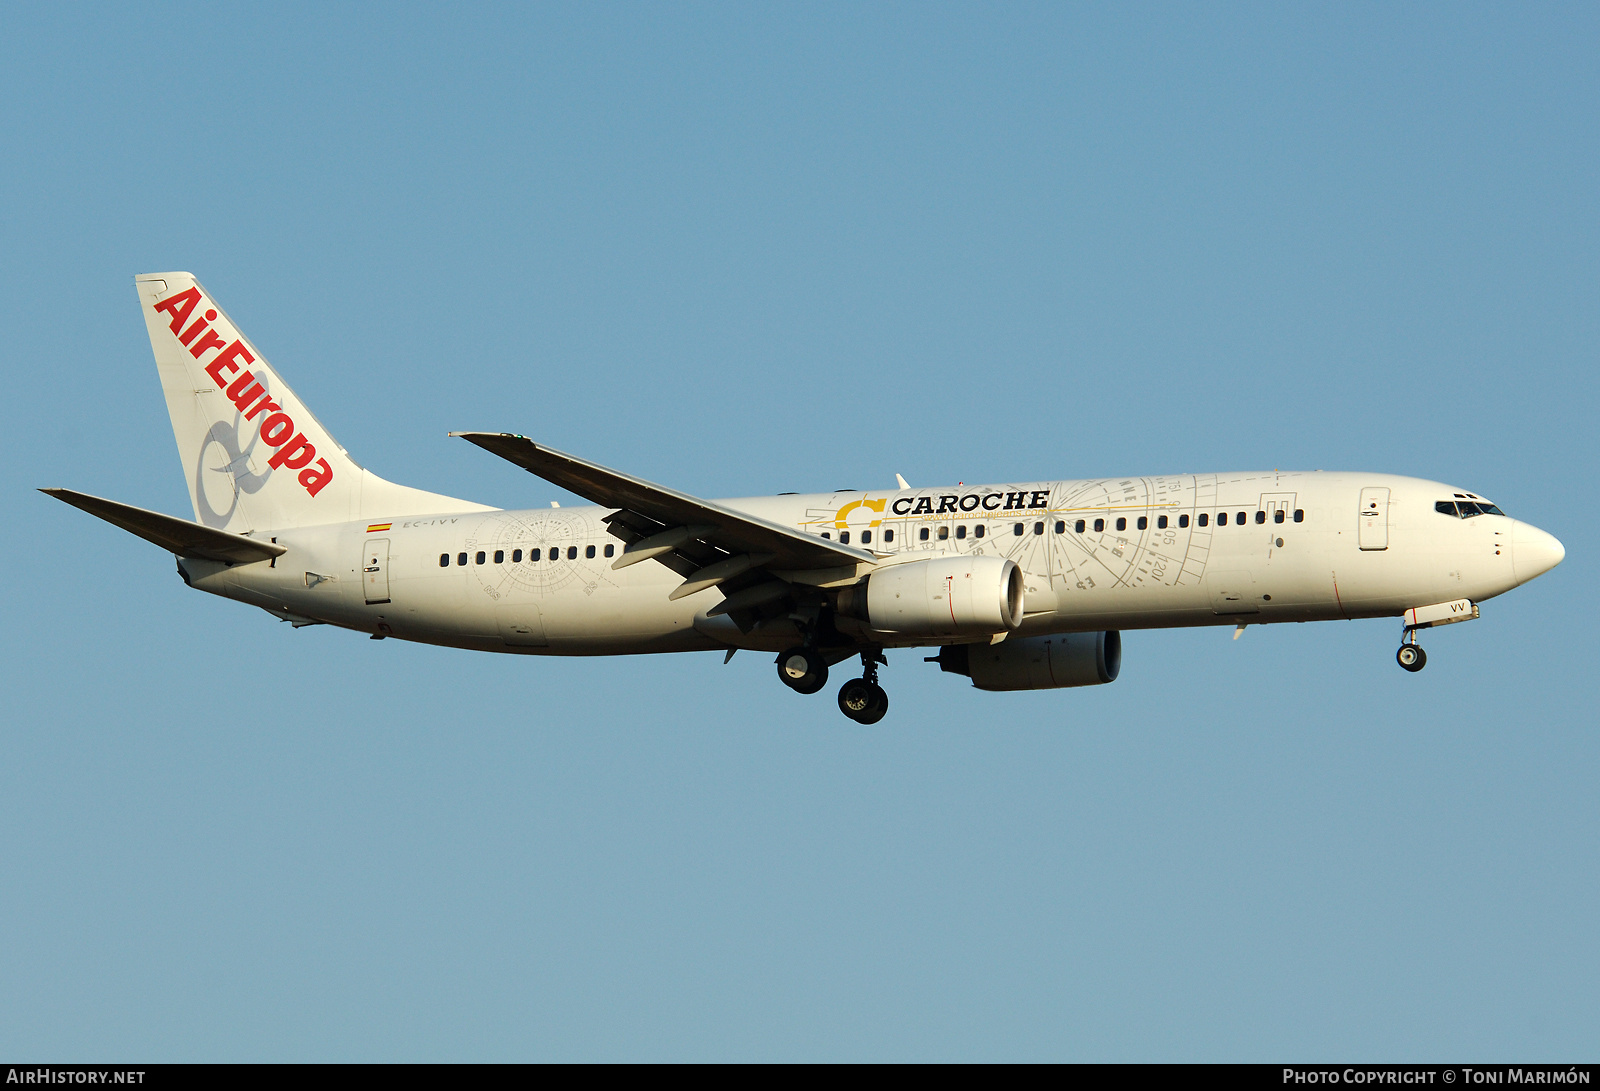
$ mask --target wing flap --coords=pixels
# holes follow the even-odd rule
[[[269,559],[286,553],[285,547],[212,528],[187,520],[62,488],[45,488],[40,491],[87,512],[179,556],[234,563],[247,563]]]

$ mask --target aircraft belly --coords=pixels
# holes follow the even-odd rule
[[[694,616],[722,597],[713,591],[674,602],[667,599],[667,588],[654,581],[631,586],[583,586],[561,591],[540,601],[546,633],[552,652],[572,654],[626,652],[641,648],[652,650],[664,642],[675,646],[687,643],[709,647],[718,646],[695,631]]]

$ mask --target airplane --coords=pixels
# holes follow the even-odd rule
[[[1470,490],[1390,474],[1262,471],[912,488],[896,473],[897,488],[705,500],[506,433],[455,434],[592,504],[510,511],[390,483],[356,463],[189,272],[137,275],[135,281],[195,512],[192,521],[61,488],[41,490],[170,551],[187,586],[259,607],[296,628],[322,623],[387,638],[501,653],[562,656],[745,650],[774,653],[779,680],[801,695],[824,689],[831,667],[858,657],[863,669],[837,692],[840,711],[862,725],[881,721],[889,703],[878,677],[888,649],[931,648],[927,660],[989,692],[1109,684],[1119,675],[1124,629],[1249,625],[1400,616],[1399,666],[1414,673],[1426,665],[1420,630],[1479,618],[1481,603],[1549,571],[1565,557],[1561,542]]]

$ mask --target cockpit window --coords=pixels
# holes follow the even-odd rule
[[[1452,501],[1438,501],[1435,505],[1436,512],[1464,519],[1471,518],[1481,514],[1495,515],[1504,517],[1503,511],[1493,504],[1479,500],[1475,501],[1462,498]]]

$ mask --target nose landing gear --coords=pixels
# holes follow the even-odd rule
[[[864,671],[864,677],[846,682],[839,691],[838,702],[841,712],[849,718],[864,725],[876,724],[887,713],[888,697],[877,681],[878,666],[887,662],[880,651],[863,651],[861,655]]]
[[[1397,661],[1402,668],[1413,673],[1420,671],[1425,667],[1427,659],[1424,649],[1415,642],[1414,633],[1408,630],[1405,635],[1405,642],[1401,645],[1396,654]]]
[[[1400,666],[1409,672],[1418,672],[1425,666],[1427,657],[1417,641],[1416,633],[1422,629],[1474,620],[1480,616],[1479,606],[1470,599],[1462,599],[1410,608],[1403,613],[1402,644],[1395,656]]]

